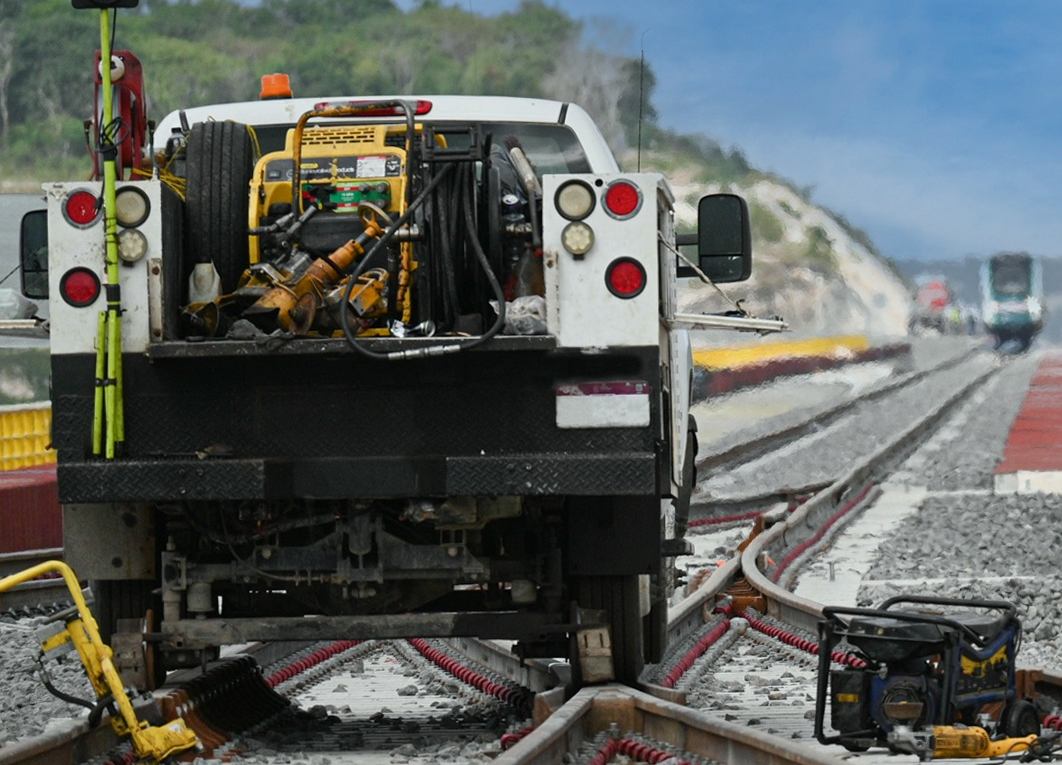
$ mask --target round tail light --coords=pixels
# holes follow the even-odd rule
[[[118,224],[127,228],[133,228],[139,226],[148,218],[151,209],[149,200],[146,193],[141,189],[135,186],[126,186],[117,191],[115,202],[115,216]]]
[[[614,218],[623,219],[629,218],[638,212],[642,203],[642,194],[636,185],[627,180],[617,180],[608,185],[604,197],[604,205],[608,213]]]
[[[90,226],[99,218],[101,209],[99,205],[97,196],[88,190],[80,189],[71,192],[66,196],[62,208],[64,216],[68,222],[75,226],[83,228]]]
[[[60,280],[59,291],[63,300],[73,307],[85,307],[94,303],[101,293],[101,284],[97,275],[88,268],[76,267],[66,272]]]
[[[626,299],[635,297],[643,291],[647,282],[647,274],[641,263],[629,257],[615,259],[606,269],[605,278],[606,286],[613,295]]]
[[[120,259],[127,264],[131,264],[136,262],[143,258],[148,249],[148,243],[144,234],[140,231],[136,229],[126,229],[121,232],[118,237],[118,254]]]
[[[595,198],[594,193],[590,186],[583,181],[573,180],[560,185],[555,196],[555,205],[562,216],[572,221],[582,220],[592,212],[595,205]]]

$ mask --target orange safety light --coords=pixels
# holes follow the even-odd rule
[[[259,96],[260,100],[280,99],[293,97],[289,76],[284,73],[274,73],[261,76],[261,88]]]

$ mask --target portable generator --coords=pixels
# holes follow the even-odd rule
[[[1040,733],[1040,719],[1033,703],[1017,698],[1015,685],[1016,655],[1021,641],[1021,626],[1014,606],[1008,602],[902,595],[887,599],[877,608],[824,607],[819,629],[819,665],[814,734],[821,743],[838,743],[852,751],[862,751],[877,745],[900,751],[912,751],[904,742],[914,732],[942,734],[945,725],[979,726],[999,736],[1014,737],[1031,736]],[[842,669],[831,669],[831,653],[842,639],[862,662]],[[825,735],[824,724],[827,699],[830,705],[830,721],[837,735]],[[893,608],[904,603],[908,608]]]
[[[190,284],[181,319],[185,336],[223,337],[236,319],[245,319],[266,333],[278,329],[295,335],[340,336],[401,336],[421,334],[492,335],[502,330],[506,300],[545,291],[536,281],[521,290],[521,267],[529,263],[541,273],[541,236],[537,213],[541,188],[518,138],[499,125],[501,146],[490,130],[473,123],[424,123],[416,120],[432,108],[427,101],[383,100],[316,104],[288,130],[283,149],[262,154],[243,183],[242,166],[226,175],[234,197],[224,199],[230,209],[246,210],[248,238],[221,250],[214,241],[243,227],[214,225],[213,204],[195,216],[202,224],[187,226],[195,238],[188,252]],[[200,144],[223,148],[237,139],[246,142],[239,124],[211,143],[199,135],[208,131],[200,123],[190,129],[185,144],[188,167],[189,209],[216,192],[217,180],[201,170],[215,165],[187,158],[207,154]],[[404,118],[401,124],[359,121]],[[196,268],[208,272],[200,289]],[[172,150],[178,156],[182,146],[178,140]],[[216,268],[219,285],[208,275]],[[374,354],[359,344],[359,354]]]

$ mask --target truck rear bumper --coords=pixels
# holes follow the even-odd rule
[[[114,462],[61,462],[58,467],[59,498],[62,503],[141,502],[184,500],[262,500],[296,498],[333,499],[356,498],[394,498],[424,496],[520,496],[571,495],[650,496],[658,493],[656,459],[653,453],[511,454],[490,456],[410,457],[349,457],[302,459],[127,459]]]

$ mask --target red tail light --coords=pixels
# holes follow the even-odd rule
[[[615,218],[626,219],[638,212],[642,203],[642,196],[638,187],[629,181],[623,180],[618,180],[611,183],[606,190],[604,200],[606,210]]]
[[[606,286],[613,295],[626,299],[635,297],[643,291],[647,282],[647,276],[644,267],[637,261],[631,258],[623,257],[615,260],[608,266],[605,276]]]
[[[64,200],[63,209],[64,216],[69,223],[82,228],[90,225],[96,221],[101,210],[96,195],[82,188],[69,193]]]
[[[74,307],[85,307],[94,303],[101,293],[101,284],[97,275],[88,268],[76,267],[66,272],[61,279],[59,289],[61,297],[70,305]]]

